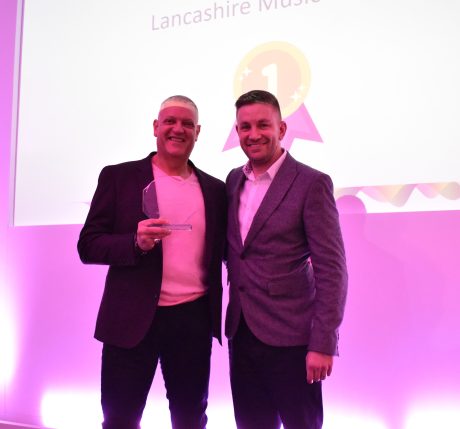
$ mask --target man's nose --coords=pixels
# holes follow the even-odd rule
[[[174,132],[181,133],[184,131],[184,127],[181,121],[176,121],[173,128]]]
[[[260,133],[258,129],[256,128],[251,128],[251,130],[249,132],[249,138],[252,140],[258,140],[260,137]]]

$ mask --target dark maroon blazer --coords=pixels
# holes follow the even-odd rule
[[[104,167],[100,174],[97,186],[86,221],[81,231],[78,243],[78,252],[83,263],[109,265],[102,299],[96,323],[95,338],[105,343],[126,348],[134,347],[143,339],[152,323],[158,303],[162,280],[162,247],[161,243],[145,255],[139,255],[134,246],[134,236],[139,221],[147,218],[142,212],[142,191],[153,179],[151,160],[153,152],[145,159]],[[225,243],[226,215],[226,196],[224,183],[200,170],[190,163],[200,183],[204,199],[206,223],[204,264],[206,276],[205,281],[208,289],[213,336],[221,342],[222,262]]]

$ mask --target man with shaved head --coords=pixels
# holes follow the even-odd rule
[[[158,149],[143,159],[105,167],[101,172],[89,212],[78,242],[79,256],[84,263],[109,265],[94,337],[102,342],[101,401],[104,416],[103,429],[138,429],[149,391],[159,361],[161,365],[173,429],[201,429],[206,427],[206,418],[212,336],[221,341],[221,304],[222,292],[221,275],[226,223],[226,200],[224,183],[197,168],[189,159],[199,135],[198,110],[194,102],[185,96],[177,95],[165,99],[152,126]]]

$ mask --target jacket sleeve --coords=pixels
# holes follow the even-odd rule
[[[304,225],[310,250],[315,279],[315,294],[314,313],[311,330],[309,349],[315,351],[331,355],[338,355],[338,330],[343,318],[347,289],[348,280],[344,247],[340,227],[338,214],[333,194],[333,185],[330,177],[324,174],[320,174],[316,178],[306,199],[304,209]]]
[[[134,245],[134,234],[137,229],[137,221],[134,217],[131,222],[120,223],[120,210],[124,207],[120,206],[120,195],[119,182],[113,166],[108,166],[101,171],[96,190],[91,203],[88,215],[79,237],[77,247],[80,258],[84,264],[104,264],[116,266],[125,266],[136,265],[141,258],[135,250]]]

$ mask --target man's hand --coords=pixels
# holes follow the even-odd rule
[[[162,225],[168,224],[167,220],[160,218],[156,219],[149,219],[143,220],[138,223],[137,234],[136,238],[138,247],[143,251],[146,252],[150,251],[155,245],[159,241],[170,234],[171,234],[171,231],[164,227],[159,226]]]
[[[321,380],[325,380],[326,376],[330,376],[332,372],[333,360],[333,356],[320,353],[319,352],[309,351],[306,356],[306,365],[307,381],[310,385],[314,382],[318,382]]]

